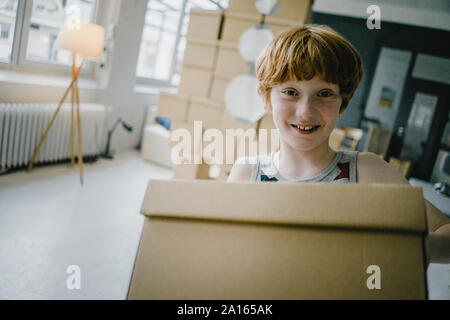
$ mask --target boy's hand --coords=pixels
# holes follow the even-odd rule
[[[427,259],[427,268],[430,262],[431,263],[450,264],[450,224],[443,225],[434,232],[430,232],[426,238],[425,242]]]

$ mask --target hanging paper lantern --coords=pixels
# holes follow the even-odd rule
[[[255,63],[259,55],[267,45],[273,38],[274,36],[271,30],[265,25],[260,24],[255,26],[248,29],[241,35],[239,43],[239,50],[240,54],[246,62]]]
[[[279,6],[279,4],[277,0],[255,0],[255,6],[260,13],[264,15],[269,16],[273,15],[278,10]]]
[[[226,107],[235,120],[246,123],[253,123],[262,118],[265,114],[263,99],[259,95],[257,91],[258,82],[255,76],[251,74],[244,74],[238,76],[231,80],[225,92],[225,101]]]

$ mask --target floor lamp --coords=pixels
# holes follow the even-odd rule
[[[57,49],[63,50],[71,52],[73,56],[72,73],[72,79],[70,84],[59,103],[57,108],[49,122],[45,130],[29,164],[27,171],[31,171],[42,146],[55,119],[70,91],[71,94],[71,131],[70,135],[71,147],[71,167],[75,164],[74,146],[75,130],[74,123],[75,117],[74,113],[76,113],[76,123],[78,147],[78,161],[80,173],[80,181],[83,185],[83,164],[80,117],[80,103],[78,85],[78,80],[79,74],[86,60],[90,60],[99,62],[103,53],[105,32],[103,27],[93,24],[78,23],[74,24],[68,22],[62,27],[55,45]],[[77,66],[77,56],[82,57],[82,62]]]

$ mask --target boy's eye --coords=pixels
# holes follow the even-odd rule
[[[319,96],[322,97],[329,97],[333,96],[333,93],[329,91],[323,91],[319,93]]]
[[[286,90],[282,92],[290,96],[297,96],[298,94],[295,90],[289,89]]]

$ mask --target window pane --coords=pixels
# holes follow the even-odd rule
[[[10,62],[11,59],[16,21],[18,5],[18,0],[0,0],[0,61],[5,62]]]
[[[210,10],[217,10],[218,6],[208,0],[149,0],[147,10],[141,45],[136,74],[140,77],[158,80],[165,81],[174,85],[178,85],[180,77],[181,68],[186,45],[186,37],[189,21],[189,10],[192,8],[198,8]],[[224,8],[227,8],[229,0],[215,1]],[[184,3],[184,12],[181,12],[183,8]]]
[[[33,3],[28,42],[26,58],[28,60],[66,65],[72,65],[72,59],[71,53],[60,50],[56,50],[55,44],[60,28],[63,26],[65,19],[69,17],[77,19],[85,23],[95,22],[95,14],[96,0],[33,0]]]

